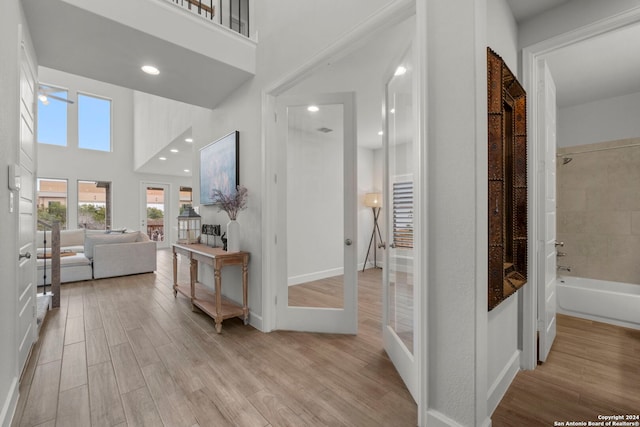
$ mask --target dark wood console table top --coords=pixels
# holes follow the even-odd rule
[[[174,298],[179,293],[189,298],[193,307],[198,308],[214,319],[216,331],[221,334],[223,320],[235,317],[241,317],[246,325],[249,317],[248,302],[248,270],[249,252],[227,252],[219,248],[214,248],[201,244],[173,244],[173,283]],[[241,306],[223,297],[222,290],[221,269],[228,265],[240,265],[242,269],[243,302]],[[190,284],[179,284],[177,278],[177,260],[178,254],[190,259]],[[207,289],[203,284],[198,282],[198,262],[212,267],[214,272],[214,291]]]

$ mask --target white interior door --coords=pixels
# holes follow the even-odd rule
[[[32,346],[37,337],[36,316],[36,265],[35,232],[36,223],[35,214],[35,170],[36,166],[35,135],[35,108],[36,78],[35,69],[30,55],[23,43],[21,50],[20,89],[20,122],[19,163],[16,167],[14,181],[19,183],[18,200],[16,204],[13,200],[15,192],[11,192],[12,204],[18,211],[19,221],[17,237],[19,252],[16,256],[18,264],[18,299],[17,303],[18,323],[18,359],[20,372],[24,366]]]
[[[141,186],[141,231],[147,233],[150,239],[157,242],[157,248],[168,248],[170,239],[169,233],[170,229],[169,224],[168,217],[171,213],[169,201],[170,201],[170,190],[168,184],[153,183],[143,182]]]
[[[549,69],[545,61],[539,61],[539,74],[542,78],[538,105],[540,109],[538,117],[542,119],[539,125],[539,134],[543,141],[536,141],[544,146],[544,167],[539,168],[539,175],[541,194],[540,206],[542,211],[543,223],[539,230],[539,274],[540,280],[538,288],[538,319],[539,347],[538,356],[539,360],[544,362],[548,355],[556,335],[556,180],[556,116],[557,112],[556,99],[556,88]]]
[[[383,270],[383,340],[385,349],[415,400],[418,401],[420,384],[419,369],[415,352],[418,347],[419,337],[416,320],[419,307],[418,288],[416,280],[416,271],[419,266],[415,259],[414,240],[415,184],[414,179],[417,166],[415,151],[415,97],[412,49],[409,49],[393,67],[393,74],[389,79],[385,87],[384,183],[383,201],[384,233],[386,245]]]
[[[276,329],[332,333],[357,334],[357,197],[356,180],[357,174],[356,119],[353,93],[311,95],[297,98],[279,97],[277,101],[278,133],[276,188],[278,206],[276,234],[278,283]]]

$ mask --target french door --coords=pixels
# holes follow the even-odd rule
[[[419,401],[420,380],[418,359],[415,354],[420,342],[417,331],[419,307],[419,290],[417,276],[419,265],[416,255],[414,240],[414,224],[416,200],[415,179],[418,166],[416,153],[415,130],[416,95],[412,49],[408,49],[402,57],[393,64],[391,74],[385,85],[385,125],[383,141],[384,163],[383,192],[384,241],[382,246],[386,248],[384,257],[383,274],[383,336],[384,348],[415,400]]]
[[[276,186],[278,213],[277,218],[277,273],[278,281],[276,321],[276,329],[331,333],[357,334],[357,187],[355,105],[353,92],[295,97],[279,97],[277,101],[278,155]]]
[[[171,215],[170,206],[170,199],[169,184],[164,184],[143,182],[141,185],[141,231],[147,234],[149,238],[157,243],[157,248],[168,248],[170,240],[168,215]]]

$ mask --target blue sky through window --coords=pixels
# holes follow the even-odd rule
[[[68,103],[48,97],[47,98],[39,97],[38,102],[38,117],[37,138],[39,143],[51,144],[61,146],[67,146],[67,109]],[[67,91],[60,91],[53,94],[58,97],[67,99]]]
[[[80,148],[107,151],[111,151],[111,101],[107,99],[99,98],[81,94],[78,94],[78,144]]]

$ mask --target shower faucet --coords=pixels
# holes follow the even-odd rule
[[[564,271],[571,272],[571,268],[566,266],[557,265],[557,270],[560,271]]]
[[[563,257],[567,255],[567,253],[566,252],[558,251],[557,252],[557,257]]]

